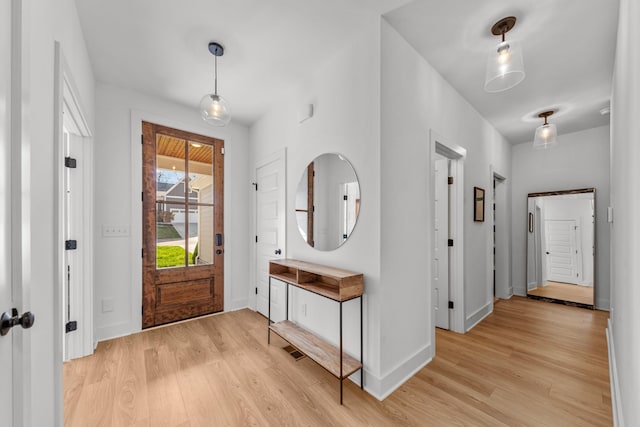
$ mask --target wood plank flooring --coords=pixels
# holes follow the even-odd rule
[[[540,286],[532,290],[528,291],[529,294],[547,298],[552,298],[567,301],[575,302],[583,304],[594,305],[594,294],[593,287],[583,286],[558,282],[549,281],[545,286]]]
[[[100,343],[94,355],[63,365],[65,426],[364,426],[451,426],[611,426],[612,421],[605,329],[608,313],[515,297],[497,302],[493,313],[465,336],[437,329],[437,355],[433,361],[381,403],[349,381],[345,381],[344,407],[339,405],[339,381],[308,358],[296,361],[281,349],[287,344],[273,333],[271,346],[267,345],[266,319],[249,310],[214,315]]]

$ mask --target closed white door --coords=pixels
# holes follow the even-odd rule
[[[449,311],[448,307],[449,295],[449,279],[448,240],[449,219],[448,174],[448,159],[438,159],[435,161],[434,200],[435,207],[434,212],[433,270],[432,271],[432,278],[433,300],[437,327],[445,329],[449,329]]]
[[[268,315],[268,294],[269,290],[268,283],[268,265],[270,260],[285,257],[285,222],[286,208],[285,155],[283,151],[260,163],[256,169],[256,266],[255,270],[256,280],[256,310],[266,316]],[[274,283],[272,287],[272,318],[278,319],[284,315],[284,285]]]
[[[551,281],[578,284],[577,261],[576,228],[576,220],[545,220],[546,242],[547,272],[547,279]]]
[[[11,81],[11,1],[0,1],[0,8],[0,151],[0,195],[3,199],[0,203],[0,313],[5,312],[11,313],[13,305],[11,286],[11,188],[11,149],[10,101]],[[13,346],[12,331],[4,336],[0,336],[0,377],[3,383],[0,387],[0,426],[13,426],[12,359]]]

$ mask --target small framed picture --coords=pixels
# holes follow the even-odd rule
[[[478,187],[474,187],[474,221],[479,222],[484,222],[484,210],[485,190]]]

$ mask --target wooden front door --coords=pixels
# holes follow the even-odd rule
[[[223,268],[224,260],[223,211],[224,141],[149,123],[143,121],[143,293],[142,324],[145,328],[223,310]]]

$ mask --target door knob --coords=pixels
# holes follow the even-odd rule
[[[18,310],[15,308],[12,309],[12,314],[10,315],[6,312],[3,313],[0,318],[0,336],[6,335],[14,326],[21,325],[23,329],[28,329],[32,327],[35,321],[35,316],[30,312],[25,312],[22,316],[18,316]]]
[[[276,255],[281,255],[282,252],[281,249],[276,249],[275,252]]]

